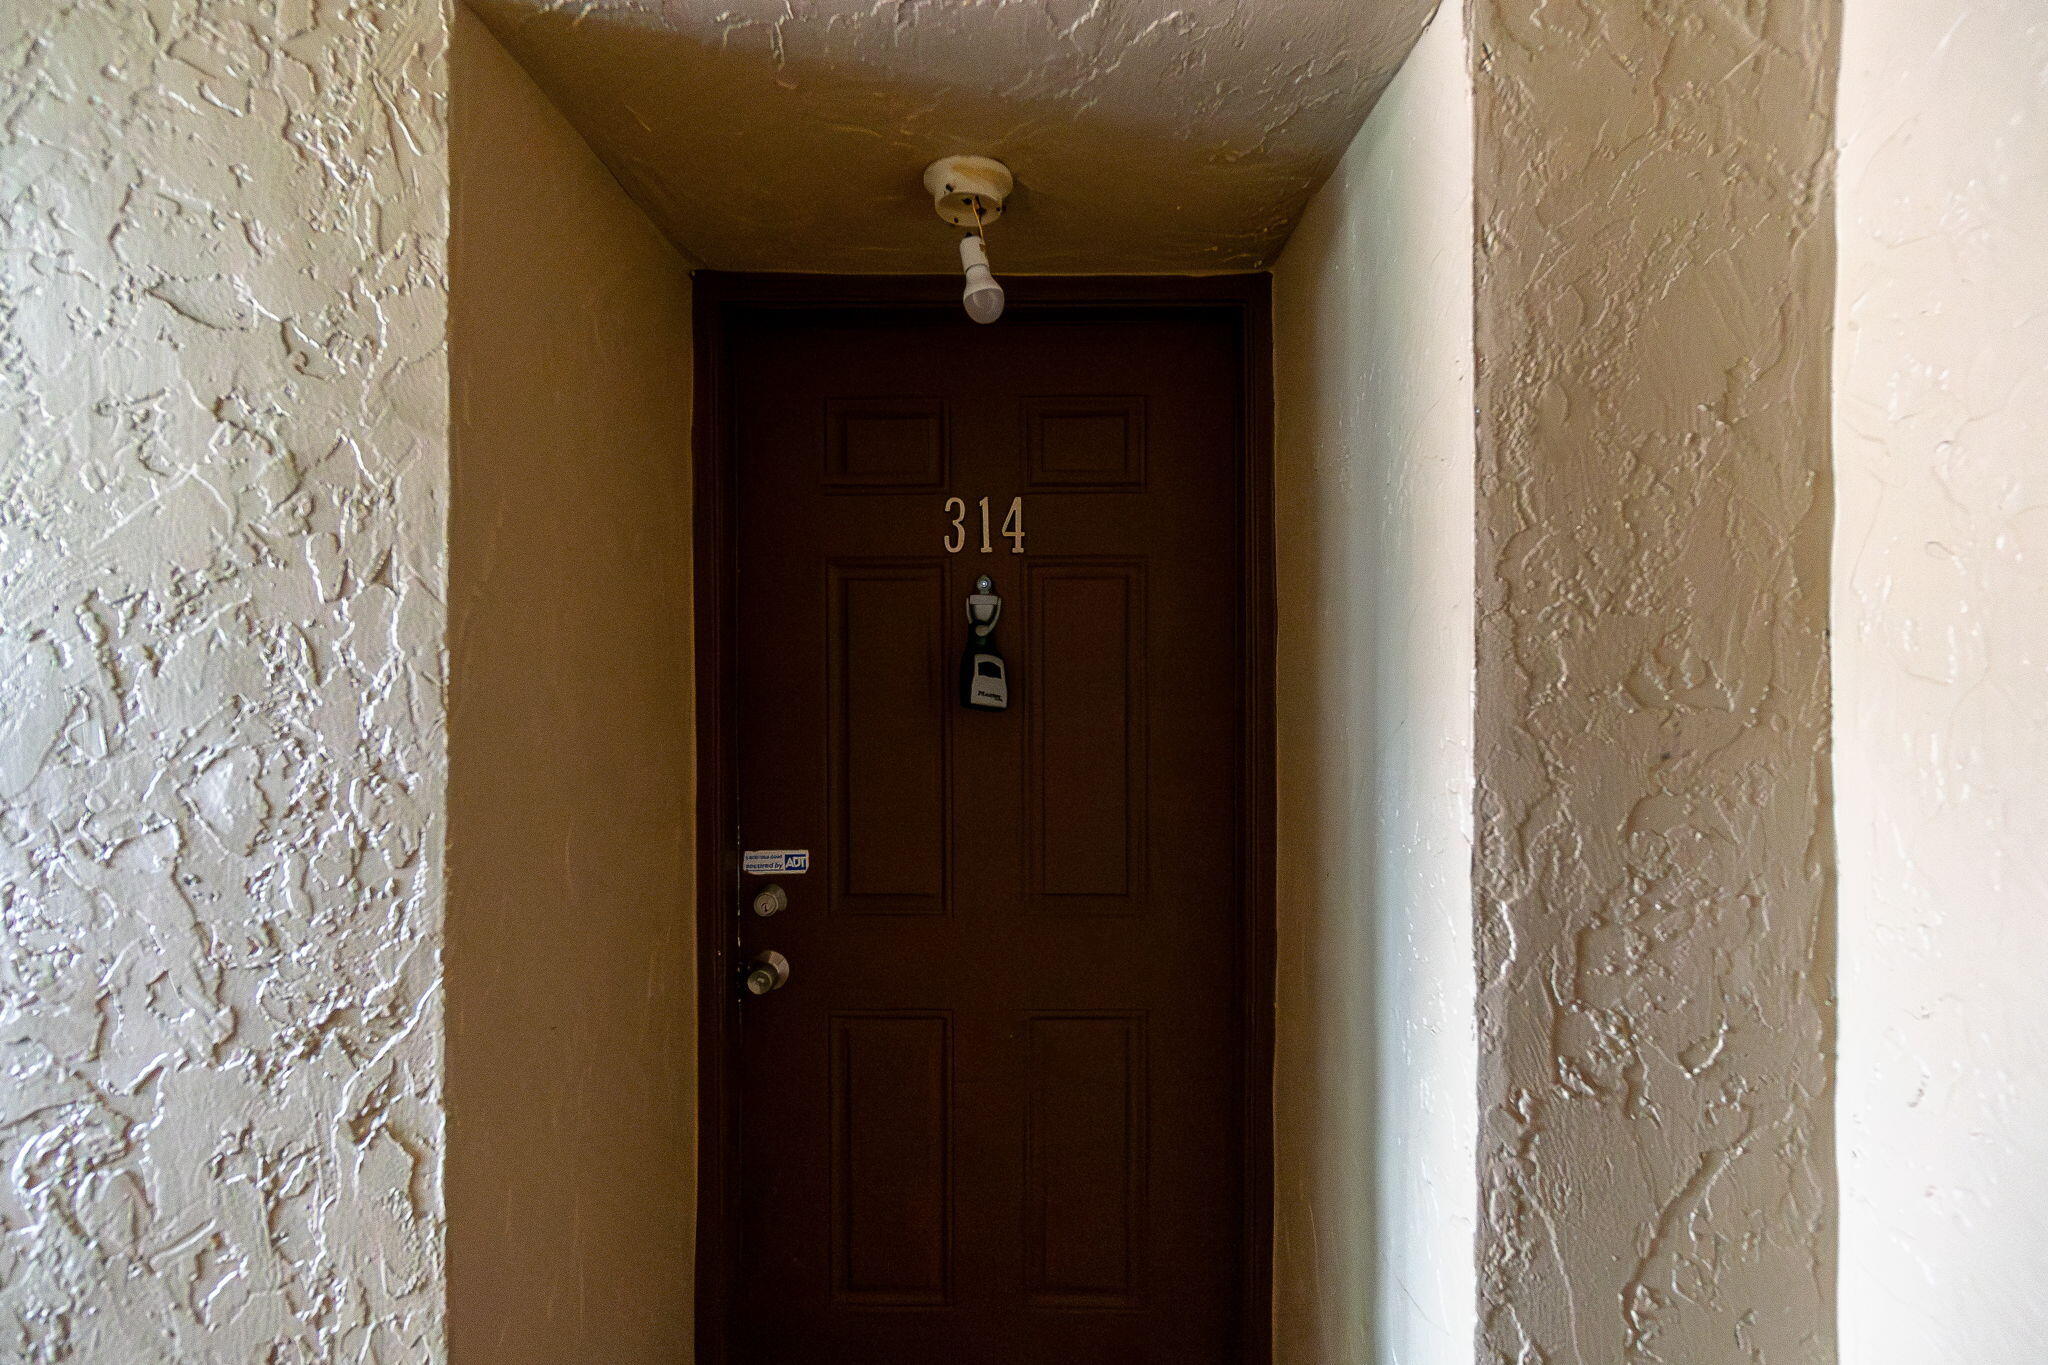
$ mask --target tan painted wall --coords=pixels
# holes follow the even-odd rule
[[[1477,894],[1481,980],[1480,1300],[1484,1359],[1578,1365],[1657,1360],[1697,1365],[1814,1365],[1834,1359],[1827,740],[1829,188],[1834,0],[1703,0],[1689,5],[1546,5],[1540,0],[1474,0],[1470,7],[1477,95],[1479,514]]]
[[[246,1365],[249,1361],[442,1360],[439,978],[442,878],[445,430],[445,17],[438,4],[356,7],[162,3],[0,5],[0,571],[0,1359],[36,1365]]]
[[[453,41],[451,353],[454,499],[450,527],[450,908],[448,932],[449,1335],[457,1365],[685,1360],[690,1335],[694,1076],[691,930],[688,430],[691,362],[687,268],[496,43],[465,11]]]
[[[1841,836],[1842,1341],[1844,1358],[1862,1365],[2013,1365],[2048,1360],[2048,1082],[2048,990],[2048,495],[2048,12],[2035,0],[1979,0],[1951,6],[1856,0],[1845,8],[1838,203],[1841,273],[1837,305],[1835,623],[1836,767]]]
[[[1276,397],[1279,542],[1280,968],[1276,1110],[1276,1358],[1280,1365],[1470,1365],[1473,1333],[1474,1069],[1471,885],[1473,470],[1471,300],[1471,98],[1459,12],[1441,11],[1296,230],[1275,272]]]

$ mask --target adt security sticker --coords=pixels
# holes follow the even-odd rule
[[[791,875],[807,873],[810,866],[810,854],[808,850],[748,850],[743,853],[743,872],[749,875]]]

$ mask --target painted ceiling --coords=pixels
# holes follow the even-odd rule
[[[705,266],[717,269],[872,273],[957,270],[952,231],[936,218],[919,182],[924,165],[945,153],[976,152],[1010,163],[1019,187],[988,240],[997,272],[1197,272],[1266,267],[1422,29],[1436,0],[470,0],[473,6],[671,239]]]

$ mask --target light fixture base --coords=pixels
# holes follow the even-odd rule
[[[956,155],[939,159],[926,168],[923,179],[925,187],[933,196],[935,210],[942,219],[956,227],[971,228],[975,226],[977,205],[981,224],[986,224],[1000,218],[1004,201],[1014,188],[1013,174],[1003,163],[987,157],[975,155]]]

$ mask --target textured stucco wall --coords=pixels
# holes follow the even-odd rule
[[[2048,1360],[2048,1064],[2048,611],[2048,56],[2048,11],[2033,0],[1981,0],[1941,8],[1895,0],[1851,0],[1845,14],[1839,127],[1835,601],[1836,770],[1841,856],[1842,1355],[1860,1365],[2017,1365]]]
[[[1315,187],[1325,178],[1428,18],[1434,0],[825,0],[476,0],[478,10],[676,243],[718,270],[951,273],[954,234],[936,219],[919,177],[937,156],[976,151],[1007,159],[1021,186],[990,239],[998,273],[1256,270],[1270,262]]]
[[[1482,1358],[1553,1365],[1812,1365],[1833,1359],[1827,691],[1829,200],[1834,0],[1557,6],[1531,0],[1472,0],[1477,122],[1479,537],[1476,859],[1482,1065],[1480,1296]]]
[[[455,1365],[670,1362],[689,1358],[694,1104],[689,613],[690,288],[687,267],[479,21],[463,12],[452,45],[450,364],[453,402],[450,585],[448,1028],[449,1343]]]
[[[1473,1329],[1474,1073],[1470,818],[1472,781],[1473,531],[1471,91],[1458,8],[1441,10],[1293,236],[1275,272],[1277,468],[1279,511],[1280,974],[1276,1103],[1276,1359],[1280,1365],[1470,1365]]]
[[[44,1364],[431,1362],[442,1357],[439,999],[445,463],[443,10],[435,4],[154,3],[14,4],[0,14],[0,761],[0,1358]]]

